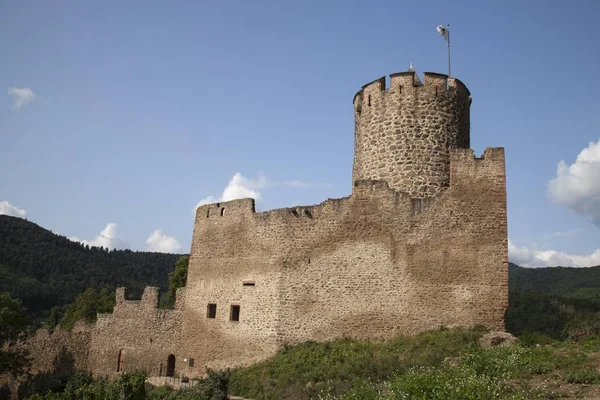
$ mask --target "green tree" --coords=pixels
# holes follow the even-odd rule
[[[189,255],[184,255],[177,260],[175,264],[175,270],[168,274],[169,286],[169,301],[170,305],[174,305],[176,296],[176,292],[178,288],[186,286],[189,261]]]
[[[13,299],[8,292],[0,293],[0,342],[4,343],[8,341],[16,339],[19,333],[25,329],[25,321],[24,314],[25,310],[22,305],[20,300]]]
[[[63,317],[61,321],[61,327],[64,329],[72,329],[76,322],[83,319],[87,322],[95,322],[98,313],[103,313],[112,312],[115,304],[115,296],[113,292],[105,288],[98,291],[94,288],[90,288],[85,291],[76,297],[75,302],[67,306]]]
[[[25,328],[25,321],[24,314],[25,310],[20,301],[12,298],[8,292],[0,293],[0,373],[9,372],[15,376],[22,372],[28,364],[28,359],[26,354],[19,350],[14,350],[4,347],[5,344],[11,344]]]

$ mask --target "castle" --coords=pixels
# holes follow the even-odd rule
[[[94,327],[65,332],[39,332],[30,342],[42,349],[36,356],[41,366],[54,355],[50,350],[62,346],[73,353],[77,366],[99,375],[112,375],[142,367],[152,375],[183,375],[194,378],[204,374],[206,366],[215,369],[249,364],[272,356],[282,345],[311,340],[325,341],[343,337],[381,339],[443,327],[482,325],[493,330],[504,330],[504,315],[508,305],[508,261],[504,148],[489,148],[477,159],[470,148],[470,92],[460,80],[436,73],[425,73],[423,83],[413,71],[394,74],[377,80],[367,84],[354,96],[355,145],[351,195],[341,199],[329,199],[317,205],[256,212],[253,198],[203,205],[196,212],[186,288],[178,289],[175,310],[158,309],[158,288],[146,288],[141,300],[127,300],[124,287],[117,290],[114,313],[99,315]]]

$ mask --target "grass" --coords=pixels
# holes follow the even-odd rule
[[[243,393],[245,397],[259,399],[306,398],[314,397],[322,390],[340,389],[336,393],[349,389],[358,378],[371,381],[380,381],[407,371],[413,367],[438,365],[446,358],[459,356],[466,346],[475,344],[484,332],[478,329],[455,329],[433,331],[410,337],[399,337],[393,340],[382,342],[364,341],[347,339],[324,343],[310,342],[283,348],[276,357],[249,367],[232,371],[228,391],[233,394]]]
[[[452,399],[493,400],[545,399],[555,396],[543,389],[531,387],[530,381],[537,376],[554,381],[572,384],[599,384],[600,378],[588,353],[600,350],[600,338],[587,338],[580,343],[551,342],[542,346],[536,345],[531,335],[526,344],[483,350],[477,342],[484,332],[478,329],[453,329],[427,332],[413,337],[400,337],[386,342],[371,342],[345,339],[326,343],[311,342],[285,348],[273,358],[252,366],[231,371],[228,393],[254,399],[373,399],[377,400],[400,399]],[[545,337],[539,337],[544,343],[548,342]]]

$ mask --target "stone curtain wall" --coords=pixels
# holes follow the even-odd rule
[[[24,341],[18,343],[15,348],[24,348],[28,351],[31,358],[31,373],[35,374],[42,373],[51,373],[59,369],[68,370],[85,369],[89,369],[89,346],[93,329],[93,326],[79,321],[71,331],[63,330],[57,328],[51,331],[46,329],[38,329],[35,334],[29,337]]]
[[[384,77],[366,85],[354,97],[355,135],[355,148],[353,170],[353,182],[361,180],[386,180],[392,189],[408,193],[411,197],[424,197],[433,196],[449,186],[449,150],[453,148],[470,148],[469,123],[470,93],[464,84],[456,79],[449,79],[444,74],[424,73],[424,85],[420,84],[413,71],[390,75],[390,87],[386,90]],[[445,89],[449,82],[449,90]]]
[[[506,206],[503,149],[489,149],[477,160],[469,149],[452,151],[449,166],[450,187],[433,198],[415,199],[389,188],[384,181],[358,181],[351,197],[326,201],[316,206],[291,208],[255,213],[253,200],[247,199],[203,206],[198,209],[192,245],[181,344],[187,356],[196,358],[196,367],[184,370],[190,377],[203,373],[205,365],[214,368],[243,365],[269,357],[283,344],[311,340],[327,340],[341,337],[384,338],[447,326],[480,324],[492,329],[503,329],[505,311],[508,305]],[[241,305],[240,322],[229,321],[229,309],[232,304]],[[207,303],[217,304],[216,319],[206,318]],[[253,281],[255,286],[244,286],[244,281]]]
[[[16,350],[26,350],[31,361],[29,371],[33,376],[23,375],[15,379],[8,373],[0,374],[0,399],[15,399],[27,397],[32,394],[33,390],[47,380],[53,380],[70,376],[76,370],[89,370],[89,354],[93,325],[79,321],[71,331],[58,329],[51,330],[39,329],[32,335],[18,342],[12,348]]]
[[[159,289],[154,287],[146,287],[140,300],[125,300],[125,288],[117,288],[116,304],[112,314],[99,314],[93,333],[90,345],[90,368],[95,375],[116,376],[120,350],[124,353],[123,371],[132,371],[136,369],[146,369],[151,376],[158,376],[161,371],[162,362],[162,376],[166,371],[167,358],[171,354],[176,355],[176,366],[182,362],[177,356],[179,352],[179,335],[181,327],[180,317],[184,291],[180,289],[177,293],[177,299],[175,310],[163,309],[158,309]]]

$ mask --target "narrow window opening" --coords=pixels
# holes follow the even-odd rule
[[[212,319],[216,318],[216,311],[217,305],[212,303],[209,303],[207,307],[207,318],[211,318]]]
[[[436,85],[435,90],[435,95],[437,98],[438,94],[438,88]]]
[[[224,216],[225,214],[225,208],[221,208],[220,213],[221,216]]]
[[[312,214],[311,214],[310,210],[306,209],[305,208],[304,212],[307,217],[312,218]]]
[[[238,305],[231,305],[230,312],[230,321],[239,321],[240,313],[240,306]]]
[[[210,209],[208,209],[206,215],[207,219],[208,217],[209,219]]]
[[[368,98],[368,106],[371,106],[371,95],[369,95]]]
[[[297,211],[298,210],[292,210],[292,214],[296,217],[299,217],[299,215]]]
[[[255,286],[255,282],[253,281],[243,281],[243,286],[251,286],[251,287]]]
[[[399,87],[399,93],[402,93],[403,91],[403,87],[401,84]]]

